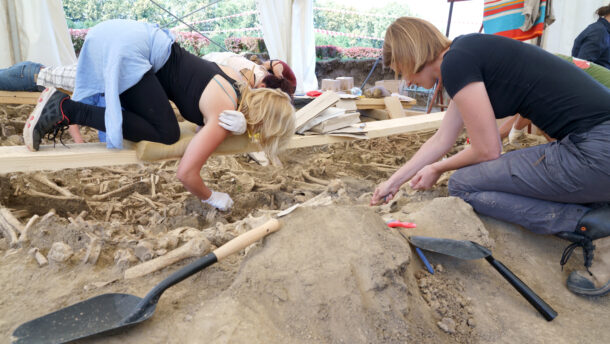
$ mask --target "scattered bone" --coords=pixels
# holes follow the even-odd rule
[[[154,246],[155,246],[151,241],[147,240],[140,240],[134,249],[135,255],[140,261],[144,262],[152,259],[155,255]]]
[[[269,160],[264,152],[260,151],[261,152],[252,152],[248,153],[248,155],[251,159],[257,163],[262,166],[268,166],[269,164]]]
[[[47,178],[45,175],[41,174],[35,174],[31,177],[36,181],[37,181],[42,184],[47,186],[52,189],[58,192],[62,195],[67,197],[71,197],[78,198],[68,190],[59,186],[55,183]]]
[[[48,254],[48,259],[54,262],[58,263],[62,263],[67,261],[73,254],[72,248],[68,245],[62,242],[56,242],[52,244],[52,245],[50,250]]]
[[[133,192],[135,190],[139,190],[144,189],[147,184],[146,182],[140,181],[141,182],[137,182],[127,185],[115,190],[100,195],[96,195],[92,196],[92,199],[98,201],[105,200],[112,197],[121,195],[122,194],[129,194]]]
[[[335,193],[339,191],[339,189],[344,188],[345,185],[344,184],[340,179],[335,179],[331,181],[330,181],[327,187],[327,191],[333,193]]]
[[[187,242],[199,236],[202,232],[197,229],[192,227],[185,227],[185,229],[181,232],[180,237],[180,238],[183,242]]]
[[[131,195],[134,196],[136,198],[144,201],[153,207],[155,209],[162,208],[166,205],[152,201],[151,199],[143,195],[142,195],[136,191]]]
[[[198,257],[210,251],[210,243],[203,235],[199,235],[180,247],[171,251],[165,255],[130,268],[125,271],[125,279],[137,278],[159,270],[187,258]]]
[[[94,265],[96,264],[99,258],[101,251],[102,247],[102,243],[100,239],[92,235],[90,235],[91,240],[88,247],[87,251],[83,260],[84,263],[86,263]]]
[[[257,190],[266,191],[278,191],[281,189],[282,185],[282,183],[271,184],[267,184],[259,182],[257,182],[255,186],[256,186]]]
[[[179,243],[180,239],[178,234],[173,234],[170,232],[164,236],[159,239],[157,243],[157,247],[160,249],[171,250],[177,247],[178,243]]]
[[[313,177],[307,171],[303,170],[302,173],[302,174],[305,179],[306,180],[319,184],[324,185],[328,185],[329,183],[329,181]]]
[[[34,257],[40,267],[44,266],[48,264],[48,261],[44,256],[39,250],[38,248],[34,247],[29,250],[28,254]]]
[[[105,218],[105,222],[108,222],[112,213],[114,207],[114,203],[110,203],[108,206],[108,210],[106,212]]]
[[[299,191],[308,191],[319,192],[324,190],[324,186],[320,184],[313,184],[296,180],[292,181],[297,188],[298,186]]]
[[[239,174],[241,175],[236,175],[235,178],[240,186],[244,188],[243,189],[238,191],[243,192],[249,192],[254,188],[255,184],[255,182],[253,178],[247,174]]]
[[[5,237],[9,242],[9,246],[12,248],[19,246],[18,235],[23,232],[23,226],[14,216],[11,211],[4,207],[0,207],[0,229]]]
[[[151,192],[151,196],[154,197],[156,196],[156,183],[158,182],[159,178],[157,175],[151,174],[150,176]]]
[[[29,230],[39,217],[39,215],[33,215],[28,221],[20,235],[19,240],[20,243],[27,243],[29,240],[28,234]]]
[[[121,269],[124,269],[128,267],[132,264],[138,262],[138,260],[129,249],[119,249],[115,251],[114,258],[115,265]]]

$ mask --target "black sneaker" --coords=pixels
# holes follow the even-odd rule
[[[61,136],[69,124],[69,120],[63,113],[61,106],[62,101],[70,97],[66,94],[61,92],[56,89],[51,87],[44,90],[38,100],[38,103],[31,115],[27,118],[24,128],[23,135],[25,143],[28,149],[32,151],[37,151],[44,135],[49,134],[48,138],[54,141],[59,132],[61,142]]]

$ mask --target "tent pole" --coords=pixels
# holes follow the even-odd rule
[[[452,0],[450,0],[450,7],[449,11],[448,20],[446,31],[446,36],[449,37],[450,28],[452,16],[453,7],[454,5],[454,1]]]

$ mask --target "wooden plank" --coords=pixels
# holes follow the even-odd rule
[[[358,110],[356,104],[356,99],[340,99],[339,102],[336,103],[335,107],[344,109],[350,111],[356,111]]]
[[[0,173],[20,172],[43,170],[58,170],[62,169],[143,163],[137,158],[135,144],[125,144],[126,148],[122,150],[111,150],[106,148],[104,143],[87,143],[83,144],[71,144],[66,147],[61,146],[43,145],[39,152],[31,152],[24,146],[8,146],[0,147]],[[406,117],[381,121],[368,122],[361,124],[366,132],[366,138],[373,138],[438,128],[445,112],[424,115]],[[214,154],[233,154],[259,151],[260,147],[244,135],[228,137]],[[295,135],[289,142],[286,148],[291,149],[350,141],[355,139],[344,137],[336,137],[328,135],[311,135],[305,136]]]
[[[296,120],[296,129],[297,131],[303,127],[308,121],[316,116],[321,112],[337,103],[340,99],[336,93],[331,91],[327,91],[305,106],[296,112],[295,116]]]
[[[339,129],[360,122],[360,112],[352,112],[350,113],[345,113],[336,117],[334,117],[324,121],[313,127],[310,130],[317,133],[326,133],[336,129]]]
[[[385,98],[360,98],[356,100],[356,105],[358,110],[377,109],[385,109],[386,105],[384,99]],[[401,101],[403,108],[409,108],[416,104],[416,100],[412,98],[406,101]]]
[[[40,92],[20,92],[4,91],[0,91],[0,104],[36,104],[37,101],[40,95]]]
[[[395,119],[393,118],[398,118],[405,117],[405,116],[402,105],[398,98],[390,96],[391,97],[386,97],[384,98],[384,102],[390,118]]]

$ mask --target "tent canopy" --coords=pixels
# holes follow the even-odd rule
[[[4,68],[25,60],[34,61],[48,66],[69,65],[76,62],[76,57],[71,39],[69,34],[66,20],[61,1],[55,0],[0,0],[0,29],[7,34],[0,35],[0,68]]]

